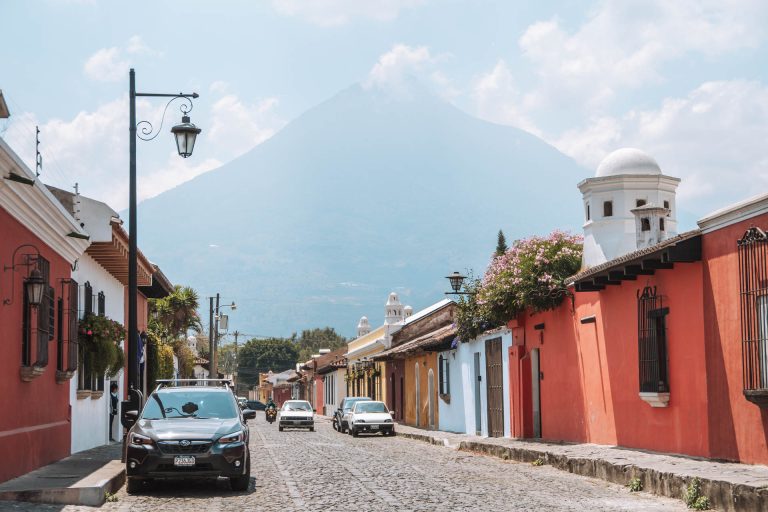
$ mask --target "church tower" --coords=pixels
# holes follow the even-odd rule
[[[583,226],[584,232],[584,247],[582,267],[589,268],[642,248],[650,246],[677,235],[676,200],[676,191],[681,179],[663,174],[658,164],[651,156],[637,149],[623,148],[608,155],[598,166],[595,177],[585,179],[577,185],[583,196],[585,222]]]

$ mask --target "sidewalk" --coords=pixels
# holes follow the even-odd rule
[[[659,495],[680,499],[688,483],[696,476],[701,480],[702,495],[709,497],[712,509],[729,511],[768,511],[768,467],[762,466],[723,462],[600,445],[553,443],[503,438],[486,438],[472,435],[426,430],[398,424],[397,432],[400,436],[468,452],[474,452],[520,462],[532,462],[539,459],[545,464],[577,474],[625,485],[633,478],[640,478],[644,490]]]
[[[120,462],[121,454],[121,443],[113,443],[80,452],[4,483],[0,484],[0,501],[22,501],[44,503],[101,506],[105,501],[105,492],[114,492],[122,486],[125,480],[124,465]]]

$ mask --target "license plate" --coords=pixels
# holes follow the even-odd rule
[[[195,466],[195,456],[176,456],[174,459],[174,465],[184,467]]]
[[[370,428],[372,430],[377,430],[379,429],[379,425],[371,425]]]

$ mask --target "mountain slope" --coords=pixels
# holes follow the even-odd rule
[[[176,282],[191,285],[205,295],[217,292],[241,305],[231,318],[231,327],[250,334],[286,334],[301,328],[330,325],[349,337],[363,313],[375,324],[383,320],[383,305],[390,290],[400,291],[402,301],[418,309],[440,299],[449,285],[443,277],[452,271],[473,268],[480,274],[494,248],[498,229],[503,228],[509,240],[557,228],[577,229],[581,218],[580,196],[575,184],[588,173],[548,144],[521,130],[478,120],[425,93],[403,99],[355,85],[299,117],[269,140],[234,161],[139,205],[140,246]]]

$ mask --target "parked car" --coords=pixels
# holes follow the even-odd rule
[[[237,401],[238,405],[241,409],[243,409],[247,408],[247,399],[244,397],[237,397]]]
[[[384,435],[395,435],[394,421],[390,412],[384,403],[379,401],[357,401],[353,407],[348,420],[349,424],[349,433],[356,438],[361,433],[378,433],[380,432]]]
[[[186,383],[178,386],[162,384],[149,396],[142,411],[128,411],[124,413],[127,423],[131,425],[124,444],[128,493],[134,493],[140,490],[144,482],[159,478],[173,478],[228,477],[232,490],[245,491],[249,485],[250,475],[249,429],[245,420],[255,418],[256,411],[246,409],[241,411],[231,390],[225,385],[199,385]]]
[[[370,397],[345,397],[342,401],[338,409],[334,412],[333,423],[333,428],[342,433],[346,431],[348,427],[347,417],[355,403],[359,401],[370,401]]]
[[[253,410],[257,411],[261,411],[266,409],[266,404],[260,401],[256,400],[247,400],[246,402],[247,408]]]
[[[310,402],[303,400],[289,400],[284,402],[278,413],[278,426],[280,431],[287,427],[298,428],[307,428],[311,431],[314,431],[314,412]]]

